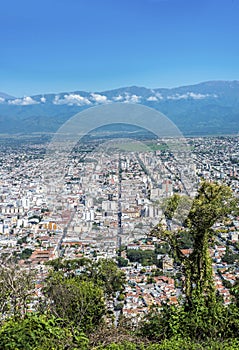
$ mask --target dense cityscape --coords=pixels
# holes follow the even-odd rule
[[[21,271],[32,269],[36,270],[35,285],[30,301],[27,307],[28,311],[35,311],[42,296],[42,284],[49,272],[49,261],[60,258],[65,259],[78,259],[83,257],[97,262],[103,259],[113,259],[125,274],[126,280],[123,293],[116,293],[114,300],[107,300],[107,308],[114,313],[116,322],[120,314],[131,319],[136,323],[147,313],[152,305],[177,304],[183,295],[181,266],[175,259],[173,252],[164,239],[150,235],[151,231],[160,221],[168,225],[170,230],[181,223],[177,220],[166,221],[163,214],[164,202],[174,194],[194,196],[202,179],[219,182],[230,186],[237,198],[239,191],[239,164],[238,159],[239,151],[238,136],[223,136],[219,137],[189,138],[185,141],[190,149],[190,161],[182,164],[172,152],[167,141],[163,140],[139,142],[126,140],[102,143],[97,142],[75,148],[69,156],[66,173],[61,183],[57,184],[57,196],[48,201],[49,197],[44,180],[42,164],[45,160],[46,141],[35,142],[23,140],[21,146],[14,141],[2,142],[0,147],[0,257],[3,264],[13,260],[19,266]],[[239,217],[232,217],[225,223],[219,223],[213,226],[216,238],[210,248],[210,254],[212,258],[215,287],[227,306],[232,300],[229,289],[239,277],[239,246],[238,242],[239,228]],[[192,248],[189,241],[185,240],[182,252],[186,257]],[[187,175],[183,181],[182,166]],[[45,170],[48,165],[44,163]]]

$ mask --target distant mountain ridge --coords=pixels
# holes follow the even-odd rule
[[[239,127],[239,81],[213,81],[205,82],[194,85],[171,88],[159,88],[153,89],[135,86],[121,88],[99,92],[91,92],[81,91],[65,92],[54,94],[45,94],[15,98],[0,92],[0,133],[20,133],[43,132],[54,132],[68,119],[78,112],[84,109],[101,104],[116,102],[133,103],[142,104],[157,109],[163,113],[176,124],[181,131],[186,135],[233,134],[238,133]]]
[[[15,99],[15,97],[14,97],[2,92],[0,92],[0,98],[5,100],[6,99]]]

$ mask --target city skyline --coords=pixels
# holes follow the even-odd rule
[[[0,14],[1,46],[0,71],[1,80],[0,91],[18,97],[43,93],[80,90],[95,91],[102,91],[125,86],[139,85],[152,88],[161,87],[173,87],[197,83],[210,80],[239,80],[239,69],[238,65],[239,47],[237,39],[239,32],[237,17],[239,6],[238,0],[226,1],[204,0],[199,2],[186,0],[152,0],[128,1],[124,0],[120,2],[105,0],[99,2],[95,0],[86,1],[52,1],[48,3],[44,0],[37,6],[28,0],[18,2],[4,3]]]

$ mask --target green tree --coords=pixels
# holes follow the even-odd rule
[[[126,267],[128,264],[128,260],[120,256],[117,257],[118,266],[121,267]]]
[[[138,262],[145,266],[148,265],[152,265],[157,263],[156,255],[155,251],[150,250],[146,250],[136,249],[138,250],[133,249],[129,249],[128,251],[127,249],[127,258],[132,262]]]
[[[88,339],[81,333],[71,327],[66,327],[63,321],[49,314],[40,314],[35,313],[31,314],[27,314],[22,318],[12,318],[4,322],[0,329],[0,348],[6,350],[27,350],[38,349],[45,350],[56,349],[60,350],[69,349],[79,349],[84,350],[88,349]]]
[[[214,238],[214,232],[212,228],[215,223],[224,220],[230,215],[234,214],[237,209],[238,200],[234,197],[230,188],[222,184],[203,181],[199,189],[197,195],[193,201],[187,218],[184,223],[185,228],[191,237],[192,243],[192,252],[189,256],[185,256],[181,251],[181,235],[182,229],[172,231],[160,223],[152,230],[152,234],[164,239],[170,244],[176,254],[184,269],[185,279],[185,292],[187,300],[189,306],[192,305],[194,296],[201,297],[201,302],[207,306],[210,301],[215,302],[216,293],[215,293],[212,270],[212,264],[209,252],[209,248]],[[167,207],[166,213],[168,217],[173,217],[169,211],[175,211],[175,205],[171,205]],[[177,202],[176,198],[173,202]]]
[[[79,279],[86,281],[90,281],[97,285],[101,287],[108,296],[113,295],[116,291],[120,291],[124,290],[125,276],[124,272],[120,270],[115,262],[111,259],[101,259],[96,262],[94,262],[86,258],[76,259],[71,259],[67,260],[59,258],[46,263],[52,267],[54,272],[61,272],[66,275],[64,276],[73,277],[77,274]],[[80,272],[76,270],[80,270]]]
[[[27,248],[23,250],[19,256],[19,258],[24,260],[28,259],[31,255],[33,251],[32,249],[28,248]]]
[[[238,259],[239,261],[239,254],[233,253],[231,249],[228,247],[226,247],[226,251],[224,256],[222,257],[222,261],[228,263],[228,264],[232,264],[236,262]]]
[[[48,279],[45,288],[45,296],[48,298],[46,307],[50,309],[53,314],[70,323],[72,323],[80,329],[88,332],[101,322],[102,318],[105,313],[105,307],[104,296],[102,288],[89,281],[83,281],[77,277],[65,277],[62,272],[53,272]]]
[[[50,260],[45,264],[52,267],[54,271],[62,271],[66,273],[69,273],[74,274],[77,269],[84,267],[84,268],[90,265],[90,260],[86,258],[82,257],[84,258],[76,259],[67,259],[59,258],[52,260]]]
[[[119,269],[117,265],[113,260],[109,259],[101,259],[97,262],[92,264],[87,272],[89,278],[96,284],[102,287],[104,291],[107,296],[112,296],[118,291],[123,291],[124,289],[124,285],[125,281],[126,281],[124,272]]]
[[[230,188],[222,184],[208,182],[204,181],[201,185],[195,198],[192,203],[188,216],[184,222],[184,227],[174,230],[171,229],[169,224],[160,223],[153,229],[152,234],[166,240],[171,246],[181,264],[184,277],[184,291],[187,298],[182,305],[175,310],[173,306],[166,307],[160,314],[151,315],[147,330],[151,331],[152,336],[158,335],[160,338],[164,333],[164,337],[171,337],[176,335],[188,337],[194,339],[219,338],[224,334],[224,337],[231,337],[238,333],[238,316],[235,317],[236,311],[231,307],[225,307],[222,302],[217,296],[214,284],[212,265],[209,249],[214,241],[214,234],[213,225],[218,222],[222,222],[238,212],[238,200],[234,197]],[[187,257],[181,250],[182,245],[181,234],[182,231],[190,235],[192,243],[192,251]],[[158,332],[155,327],[156,323],[158,326]],[[154,329],[155,334],[152,333]]]

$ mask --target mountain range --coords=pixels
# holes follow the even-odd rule
[[[214,135],[237,134],[239,129],[239,81],[210,81],[194,85],[177,87],[178,88],[159,88],[153,89],[135,86],[127,87],[100,92],[94,92],[78,91],[36,95],[17,98],[0,92],[0,133],[14,133],[55,132],[66,121],[75,114],[83,109],[102,104],[115,102],[136,103],[145,105],[158,110],[163,113],[174,122],[184,135],[192,136],[199,135]]]

